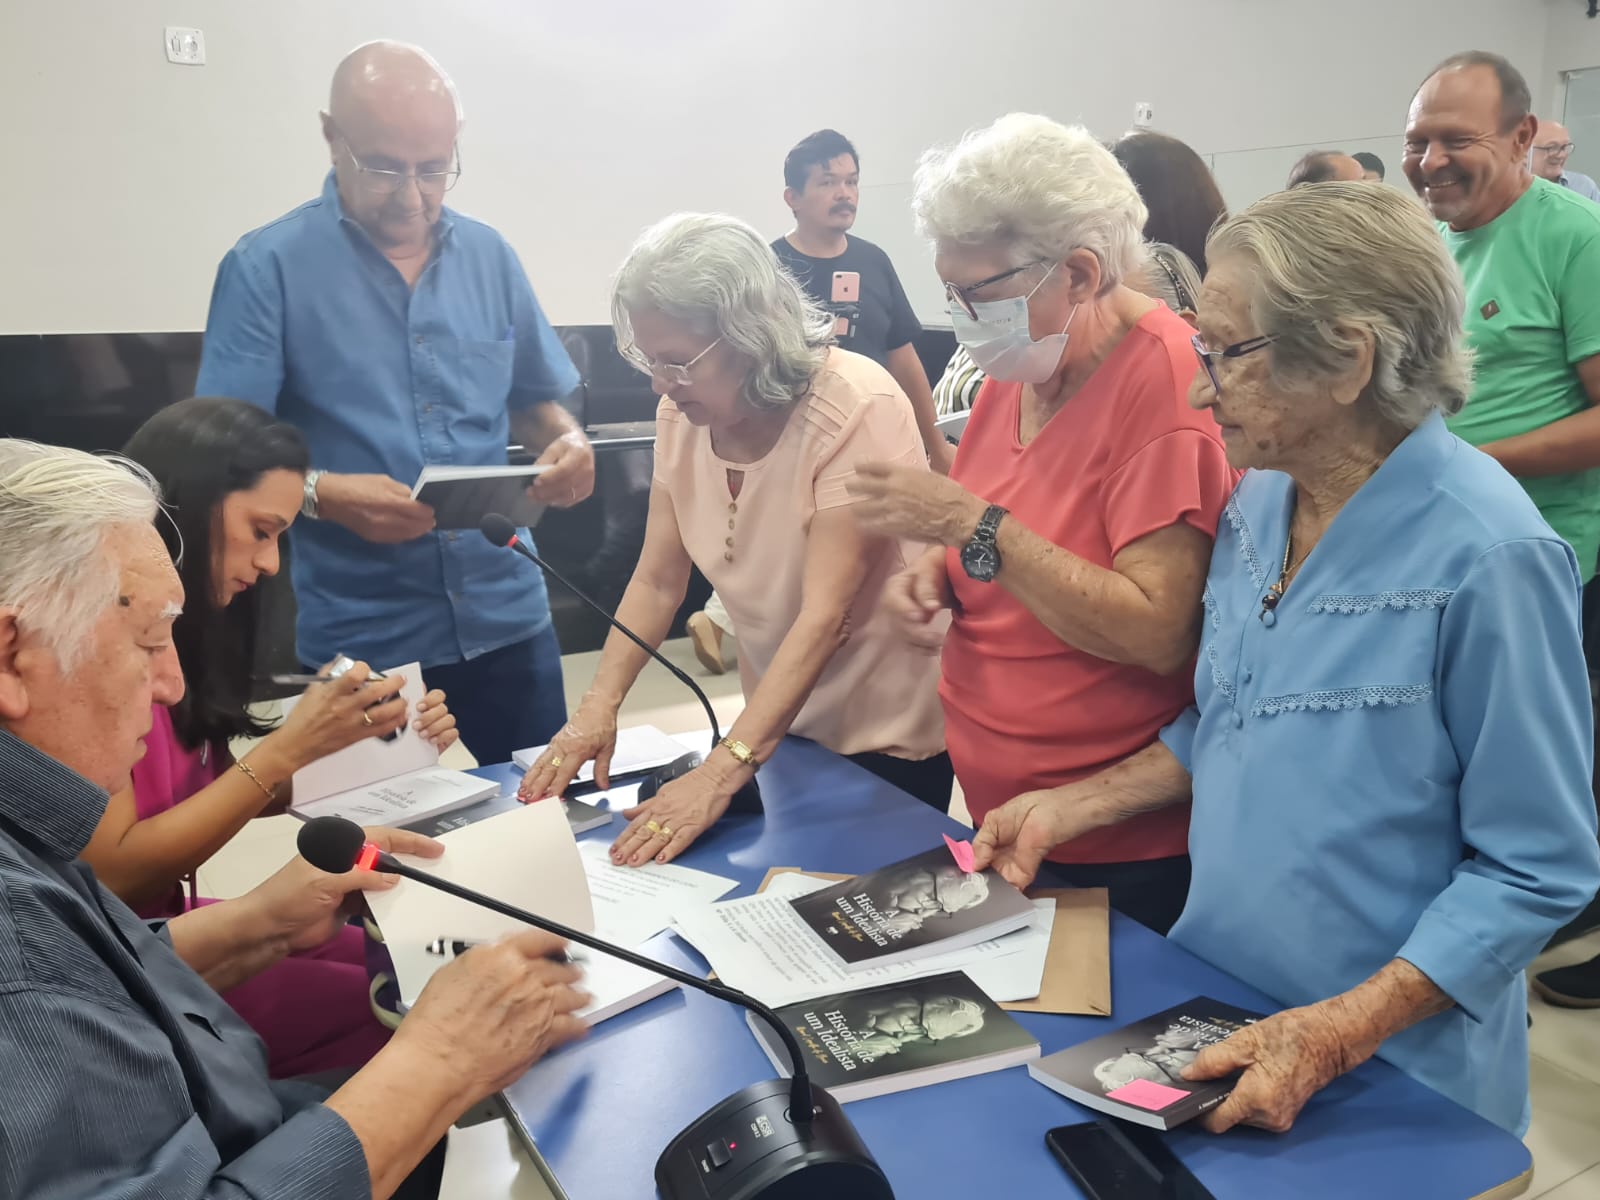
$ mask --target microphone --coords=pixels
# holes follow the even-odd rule
[[[704,1113],[671,1141],[656,1162],[658,1191],[668,1200],[804,1200],[831,1192],[849,1200],[894,1200],[889,1184],[837,1101],[824,1089],[812,1087],[796,1036],[777,1013],[741,991],[654,960],[410,866],[367,842],[363,828],[343,817],[326,816],[309,819],[297,834],[297,850],[310,865],[329,874],[343,874],[357,865],[397,875],[642,968],[755,1014],[779,1036],[792,1065],[792,1078],[748,1086]]]
[[[585,604],[667,670],[692,691],[705,711],[711,727],[711,750],[722,741],[722,733],[711,702],[703,690],[690,676],[668,660],[619,621],[596,601],[551,567],[522,541],[512,521],[500,513],[489,513],[480,521],[479,530],[491,544],[517,552],[551,575]],[[638,797],[641,802],[650,799],[667,783],[688,773],[704,763],[706,756],[690,752],[648,774],[640,785]],[[730,802],[729,813],[759,814],[764,812],[757,780],[753,777],[739,788]]]

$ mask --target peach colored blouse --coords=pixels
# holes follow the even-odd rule
[[[848,486],[858,464],[875,460],[928,469],[910,403],[885,369],[864,357],[834,348],[769,453],[757,462],[731,463],[715,454],[709,429],[691,425],[668,398],[658,407],[654,478],[669,494],[686,551],[720,594],[735,627],[743,692],[751,696],[801,609],[807,536],[815,513],[855,502]],[[914,761],[944,750],[937,656],[909,647],[880,601],[886,582],[922,550],[917,543],[881,541],[849,616],[850,637],[832,657],[789,730],[843,755],[875,751]],[[730,492],[728,471],[744,472],[737,499]]]

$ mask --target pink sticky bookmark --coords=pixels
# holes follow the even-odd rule
[[[1189,1092],[1139,1078],[1105,1094],[1108,1098],[1154,1112],[1158,1112],[1190,1096]]]
[[[958,841],[945,834],[944,840],[959,868],[964,872],[970,874],[975,872],[974,852],[970,843],[963,841]]]

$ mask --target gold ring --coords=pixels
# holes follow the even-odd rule
[[[669,841],[673,838],[673,832],[670,826],[662,825],[658,831],[660,836]]]
[[[553,768],[559,768],[561,765],[564,757],[560,755],[556,755],[551,758],[549,765]]]
[[[362,715],[364,723],[367,727],[373,727],[374,723],[369,712],[364,711]]]
[[[646,822],[645,828],[651,833],[655,835],[660,835],[664,827],[652,819]]]

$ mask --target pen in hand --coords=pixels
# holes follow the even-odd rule
[[[265,681],[278,686],[305,686],[330,683],[340,678],[341,672],[324,674],[290,673],[274,673],[266,676]],[[383,741],[392,743],[400,739],[401,730],[395,730],[383,736]],[[367,682],[379,682],[387,677],[381,672],[373,671],[369,674]]]
[[[474,947],[489,943],[453,938],[438,938],[428,944],[426,950],[430,955],[449,958],[458,957]],[[587,956],[575,948],[569,948],[544,956],[549,961],[563,965],[587,961]]]

